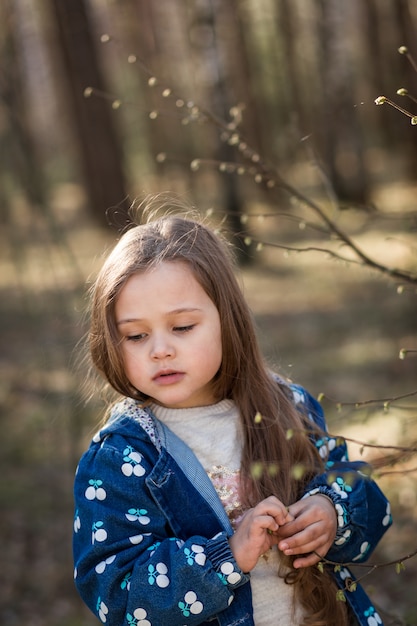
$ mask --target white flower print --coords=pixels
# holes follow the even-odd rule
[[[138,509],[133,508],[129,509],[127,514],[125,514],[126,518],[130,521],[138,521],[140,524],[145,525],[149,524],[150,520],[150,519],[147,515],[147,510],[143,509]]]
[[[99,597],[97,601],[97,610],[100,620],[104,623],[106,623],[109,610],[105,603],[102,601],[100,597]]]
[[[295,403],[296,404],[305,403],[305,401],[304,394],[300,393],[301,392],[295,389],[292,389],[293,396]]]
[[[368,626],[378,626],[382,624],[382,620],[378,613],[376,611],[372,605],[369,609],[364,612],[365,617],[367,618],[367,622]]]
[[[345,526],[347,522],[347,518],[345,508],[339,503],[335,503],[335,508],[337,516],[338,527],[341,528]]]
[[[131,446],[127,446],[124,451],[123,463],[121,467],[122,472],[127,478],[133,475],[137,477],[143,476],[145,474],[145,470],[140,463],[143,457],[139,452],[135,451]]]
[[[241,576],[234,568],[233,563],[229,562],[226,562],[221,565],[220,571],[228,584],[237,584],[241,580]]]
[[[316,447],[318,448],[319,454],[322,459],[326,459],[328,456],[330,451],[332,451],[336,446],[336,440],[333,438],[327,438],[323,439],[320,439],[316,441]]]
[[[81,526],[81,521],[77,510],[74,520],[74,532],[76,533],[80,530]]]
[[[334,541],[335,545],[340,546],[347,542],[349,539],[351,535],[351,530],[346,530],[339,538]]]
[[[341,579],[344,580],[347,578],[351,578],[351,575],[348,569],[344,567],[344,568],[341,569],[339,574]]]
[[[112,563],[113,563],[116,558],[116,555],[113,555],[98,563],[94,570],[99,574],[103,573],[105,571],[106,567]]]
[[[167,575],[168,571],[167,567],[164,563],[160,562],[154,567],[151,563],[148,567],[148,581],[151,586],[156,583],[158,587],[162,588],[169,587],[170,581]]]
[[[103,524],[104,525],[102,521],[98,521],[93,523],[92,528],[92,545],[96,542],[102,542],[106,540],[107,538],[107,531],[103,528]]]
[[[331,486],[338,495],[343,499],[347,499],[348,497],[348,493],[352,491],[352,487],[348,484],[340,477],[338,477],[332,484]]]
[[[89,482],[89,487],[86,488],[85,495],[86,499],[91,500],[97,499],[97,500],[101,501],[105,499],[107,494],[105,490],[102,486],[103,482],[99,479],[98,480],[90,479]]]
[[[196,615],[200,614],[203,610],[203,603],[197,599],[197,594],[193,591],[188,591],[184,597],[184,602],[180,601],[178,605],[182,612],[185,617],[189,617],[190,614]]]
[[[360,553],[352,559],[352,561],[356,561],[362,558],[368,551],[370,547],[370,546],[369,542],[366,542],[366,541],[362,543],[360,549]]]
[[[129,612],[126,617],[128,622],[129,626],[152,626],[151,622],[147,618],[147,613],[145,609],[141,608],[137,608],[133,613],[133,617]]]
[[[140,544],[143,540],[145,536],[149,536],[151,534],[149,533],[143,533],[145,534],[140,534],[132,536],[129,537],[129,541],[134,545],[136,545]]]
[[[389,501],[387,504],[386,510],[386,514],[383,519],[382,521],[382,525],[384,526],[388,526],[390,524],[391,520],[391,509]]]
[[[184,553],[187,558],[187,563],[191,566],[194,562],[202,566],[206,563],[206,556],[204,552],[204,548],[202,546],[195,544],[191,545],[191,550],[187,548],[184,549]]]

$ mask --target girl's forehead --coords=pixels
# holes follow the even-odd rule
[[[183,281],[194,280],[198,281],[190,264],[184,260],[163,260],[163,259],[151,264],[147,267],[136,271],[127,279],[126,284],[134,280],[142,282],[147,282],[151,283],[165,280],[169,277],[174,278],[180,282]]]
[[[143,271],[139,271],[130,276],[119,292],[117,300],[120,306],[129,300],[140,300],[145,307],[149,301],[165,303],[179,301],[203,300],[209,297],[195,275],[189,264],[183,261],[162,261]]]

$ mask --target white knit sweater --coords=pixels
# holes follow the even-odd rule
[[[233,401],[225,400],[215,405],[185,409],[170,409],[156,405],[151,407],[155,415],[164,423],[192,449],[210,477],[229,516],[233,526],[237,523],[242,512],[238,494],[239,473],[242,445],[241,427],[238,410]],[[277,574],[279,563],[279,554],[277,549],[272,549],[258,560],[256,567],[251,571],[251,585],[253,597],[254,619],[256,626],[296,626],[301,623],[301,610],[293,611],[293,587],[286,584]]]

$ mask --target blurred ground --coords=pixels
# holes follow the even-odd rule
[[[77,345],[84,331],[85,283],[96,271],[103,250],[115,237],[101,234],[77,212],[70,188],[56,200],[54,221],[48,225],[43,217],[30,216],[22,204],[16,203],[16,215],[21,216],[19,228],[3,228],[0,237],[3,252],[0,261],[0,399],[2,434],[0,442],[1,483],[0,623],[9,626],[26,623],[32,626],[92,626],[97,623],[77,597],[72,580],[71,543],[72,521],[72,479],[77,461],[102,415],[99,401],[86,405],[82,397],[82,373],[74,371],[74,362],[80,349]],[[318,252],[285,255],[281,249],[265,248],[257,254],[257,264],[242,271],[242,283],[258,324],[260,340],[271,364],[305,386],[316,396],[322,393],[331,431],[366,443],[409,444],[417,439],[416,398],[391,399],[417,390],[417,358],[411,354],[403,360],[399,359],[400,349],[416,349],[416,291],[406,288],[399,294],[396,283],[369,270],[333,261]],[[405,459],[405,464],[390,468],[400,472],[381,477],[380,484],[391,496],[395,523],[372,558],[373,563],[399,560],[417,548],[417,473],[405,473],[417,465],[417,459]],[[389,614],[386,624],[417,624],[416,582],[417,557],[404,561],[405,571],[397,575],[395,565],[377,569],[363,581],[377,604]],[[387,262],[401,264],[411,245],[390,226],[372,229],[359,214],[355,234],[362,245]],[[259,237],[273,241],[278,234],[296,244],[294,232],[272,222],[258,222],[251,226]],[[399,190],[381,190],[381,198],[399,207]],[[380,456],[381,451],[351,445],[352,454]],[[409,202],[410,195],[402,195],[403,207]],[[379,402],[356,406],[374,398]]]

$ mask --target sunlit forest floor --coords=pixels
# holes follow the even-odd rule
[[[77,461],[103,414],[100,402],[85,403],[82,389],[85,370],[77,370],[78,343],[84,332],[85,286],[98,268],[102,251],[114,241],[113,233],[102,234],[78,211],[77,190],[68,188],[56,199],[53,220],[28,212],[23,203],[16,200],[14,226],[1,229],[0,290],[0,392],[2,435],[0,442],[1,484],[0,623],[6,626],[25,623],[34,626],[93,626],[97,622],[82,605],[73,587],[71,554],[72,510],[72,481]],[[325,394],[324,404],[332,432],[366,443],[406,445],[417,438],[416,398],[391,399],[417,390],[417,358],[398,359],[401,348],[416,349],[416,293],[408,289],[399,294],[395,283],[369,270],[332,261],[323,253],[284,254],[282,250],[266,248],[257,254],[257,263],[241,271],[242,284],[256,319],[263,348],[272,366],[306,386],[314,395]],[[400,560],[417,548],[417,474],[405,472],[417,465],[417,461],[405,456],[403,465],[385,469],[402,471],[380,477],[380,485],[391,497],[395,522],[370,560],[374,564]],[[417,624],[416,582],[417,557],[404,561],[405,570],[398,574],[395,566],[379,567],[362,581],[378,606],[387,613],[386,624]],[[370,252],[393,264],[401,263],[392,227],[357,231],[358,240]],[[380,196],[397,207],[415,197],[415,189],[401,195],[399,189],[388,189]],[[273,222],[255,222],[258,237],[273,240],[278,234]],[[382,450],[363,448],[360,443],[351,445],[352,456],[380,457]],[[294,233],[280,228],[279,235],[294,244]],[[361,577],[367,570],[356,570]]]

